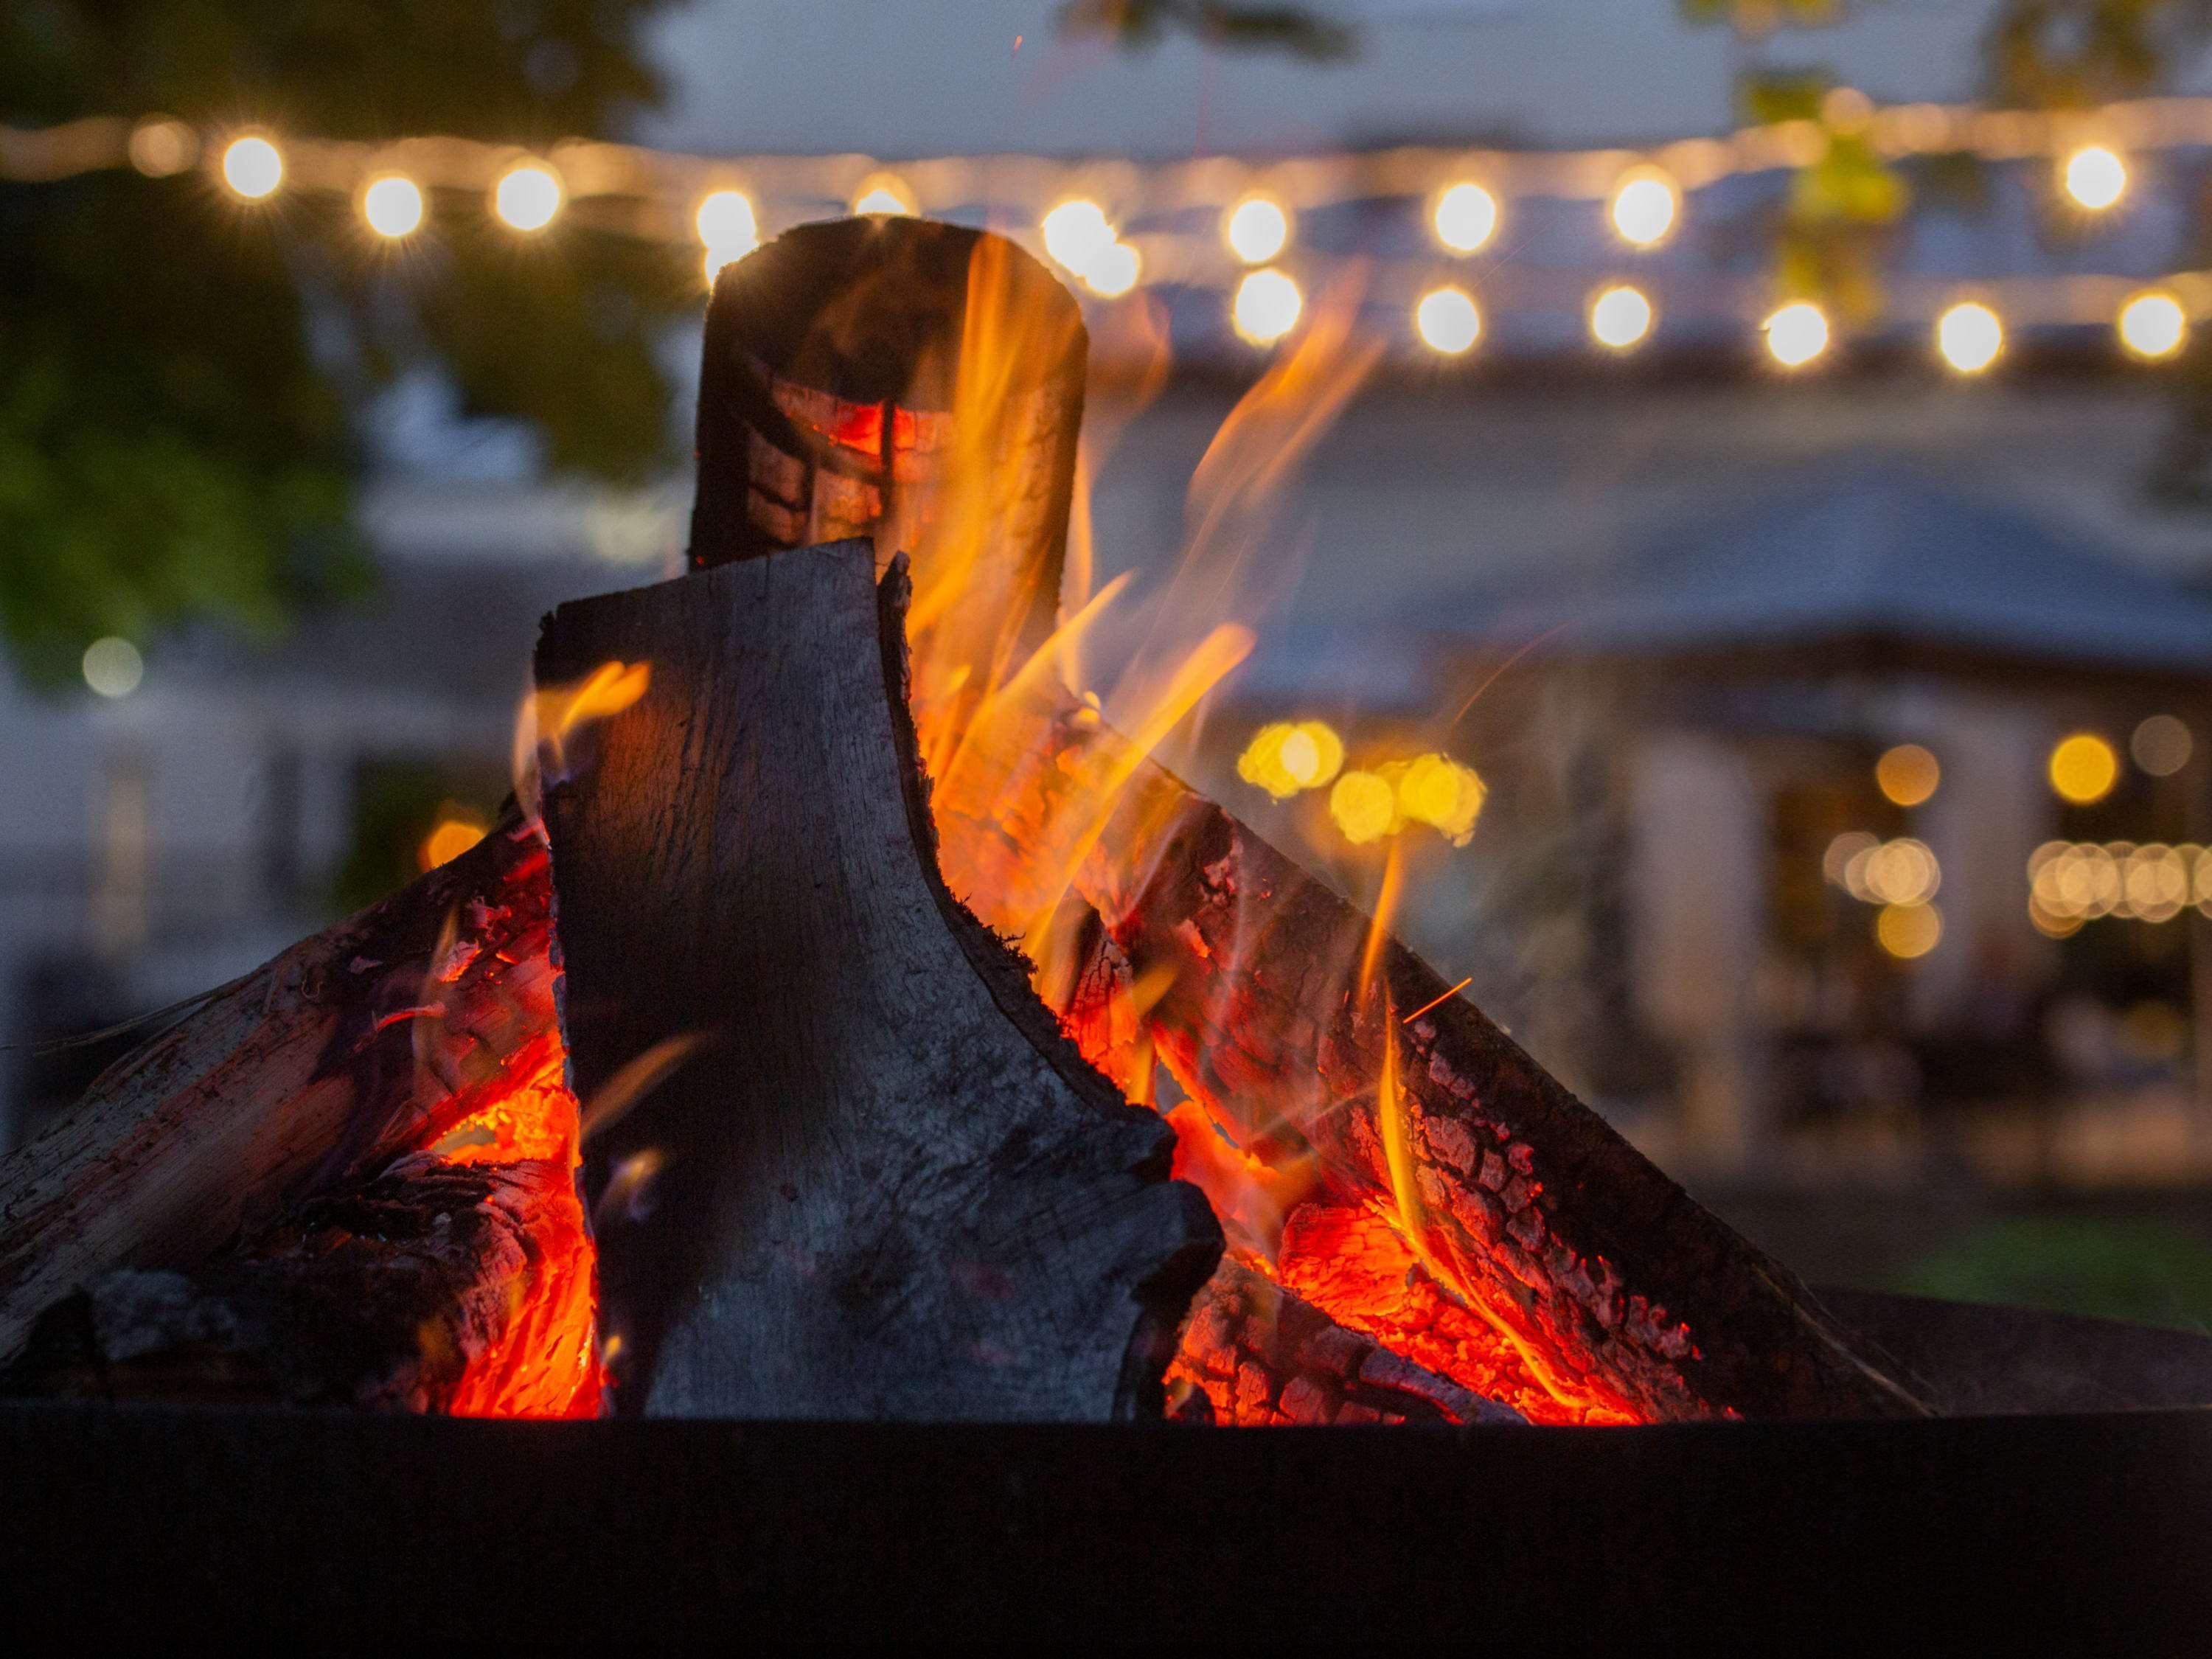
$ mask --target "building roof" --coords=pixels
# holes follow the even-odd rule
[[[1871,463],[1809,476],[1734,517],[1653,540],[1605,575],[1513,606],[1523,639],[1557,629],[1553,654],[1695,655],[1779,647],[1868,644],[1961,652],[2064,666],[2212,677],[2212,598],[2127,563],[2086,538],[2025,511],[1973,500],[1905,464]]]

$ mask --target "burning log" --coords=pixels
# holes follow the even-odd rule
[[[42,1310],[118,1269],[196,1268],[234,1239],[257,1237],[300,1202],[357,1187],[403,1152],[429,1146],[465,1119],[486,1114],[537,1122],[536,1103],[567,1106],[548,953],[550,887],[543,842],[511,818],[473,849],[369,910],[295,946],[259,969],[198,1001],[173,1027],[120,1060],[94,1084],[82,1106],[0,1164],[0,1364],[18,1352]]]
[[[904,563],[894,561],[878,597],[871,545],[856,542],[742,562],[653,587],[562,606],[538,651],[540,681],[564,679],[606,658],[653,660],[651,694],[600,727],[594,764],[547,791],[566,1035],[586,1115],[586,1184],[594,1208],[609,1358],[619,1409],[646,1415],[1103,1421],[1157,1410],[1159,1379],[1189,1296],[1217,1261],[1220,1233],[1198,1191],[1169,1180],[1171,1133],[1093,1072],[1030,988],[1021,964],[944,887],[906,704]]]

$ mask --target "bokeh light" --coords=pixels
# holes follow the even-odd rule
[[[743,191],[731,187],[712,191],[702,198],[695,212],[695,224],[701,243],[708,248],[732,250],[732,258],[756,247],[759,240],[757,212],[751,199]]]
[[[1820,307],[1810,301],[1800,301],[1780,307],[1765,320],[1762,329],[1767,350],[1776,362],[1786,368],[1796,368],[1813,362],[1828,349],[1831,335],[1828,321]]]
[[[1653,307],[1642,291],[1632,285],[1617,284],[1602,289],[1591,301],[1589,321],[1591,335],[1600,343],[1613,350],[1626,350],[1638,343],[1649,334],[1654,321]]]
[[[1116,242],[1116,233],[1099,204],[1088,198],[1076,198],[1060,202],[1043,216],[1040,227],[1045,248],[1051,258],[1073,274],[1086,276],[1099,257]]]
[[[144,176],[158,178],[173,175],[191,167],[198,157],[199,143],[197,133],[183,122],[167,117],[154,117],[140,121],[132,130],[126,147],[132,167]]]
[[[1278,256],[1288,245],[1291,231],[1289,215],[1282,204],[1272,197],[1256,193],[1246,197],[1234,205],[1224,220],[1224,237],[1231,251],[1247,264],[1261,264]]]
[[[2122,307],[2117,321],[2117,331],[2125,350],[2140,358],[2154,361],[2172,356],[2186,342],[2188,319],[2179,301],[2172,294],[2154,289],[2131,297]]]
[[[853,202],[851,210],[854,216],[911,216],[917,211],[915,198],[903,181],[890,173],[876,173],[863,182]]]
[[[550,224],[562,205],[563,188],[559,177],[544,163],[523,162],[510,168],[499,179],[494,191],[493,205],[495,215],[513,229],[534,233]]]
[[[2128,169],[2121,156],[2107,146],[2098,144],[2076,149],[2065,159],[2062,174],[2064,191],[2079,206],[2094,211],[2103,210],[2118,203],[2128,185]]]
[[[2156,714],[2138,723],[2130,739],[2130,752],[2139,767],[2152,776],[2166,777],[2179,771],[2188,763],[2193,751],[2193,737],[2188,726],[2177,717],[2167,714]]]
[[[1893,957],[1901,960],[1913,960],[1929,954],[1939,944],[1943,928],[1941,914],[1934,905],[1926,903],[1886,904],[1876,915],[1875,924],[1875,937],[1881,948]]]
[[[1142,262],[1139,249],[1127,241],[1116,240],[1100,252],[1082,276],[1086,284],[1096,293],[1105,298],[1118,298],[1132,290],[1141,277]]]
[[[1303,295],[1295,280],[1279,269],[1268,268],[1248,273],[1240,282],[1232,302],[1232,323],[1239,337],[1254,344],[1268,344],[1283,338],[1296,327],[1303,309]]]
[[[1655,169],[1646,169],[1628,174],[1617,186],[1608,208],[1609,218],[1617,234],[1626,241],[1637,247],[1651,247],[1665,239],[1677,220],[1679,194],[1671,179]]]
[[[2051,787],[2063,800],[2075,805],[2089,805],[2101,799],[2114,787],[2118,777],[2118,759],[2111,744],[2095,733],[2078,732],[2061,739],[2050,754],[2047,770]]]
[[[1954,370],[1962,374],[1977,374],[1989,368],[2001,353],[2004,343],[2002,321],[1992,309],[1979,301],[1960,301],[1947,308],[1938,319],[1936,338],[1939,353]]]
[[[1420,299],[1415,312],[1416,330],[1425,344],[1443,355],[1455,356],[1465,352],[1475,343],[1482,330],[1481,315],[1473,298],[1465,290],[1451,284],[1431,289]]]
[[[1882,754],[1875,766],[1877,786],[1887,799],[1901,807],[1911,807],[1923,803],[1937,791],[1942,772],[1935,754],[1918,744],[1905,744],[1893,747]]]
[[[247,136],[234,140],[223,151],[221,166],[225,184],[238,196],[247,200],[260,200],[272,194],[283,182],[284,169],[283,156],[274,143],[261,136]]]
[[[388,173],[371,180],[362,192],[361,205],[362,215],[373,230],[388,239],[402,239],[419,228],[424,218],[424,200],[421,189],[413,180],[401,174]]]
[[[1471,180],[1452,184],[1438,196],[1432,214],[1432,227],[1439,243],[1455,252],[1468,253],[1480,250],[1493,237],[1500,218],[1498,199],[1488,189]]]
[[[418,865],[425,872],[439,867],[471,849],[483,839],[489,827],[482,818],[448,802],[441,808],[441,818],[417,848]]]
[[[1348,770],[1337,779],[1329,798],[1329,811],[1340,832],[1354,845],[1368,844],[1392,834],[1400,825],[1396,793],[1389,781],[1370,770]]]
[[[1442,755],[1431,753],[1404,763],[1395,777],[1398,813],[1404,818],[1429,825],[1457,845],[1466,844],[1487,797],[1487,787],[1474,769]],[[1382,769],[1386,776],[1391,769]]]
[[[144,665],[141,653],[131,641],[114,635],[95,641],[84,653],[81,666],[85,684],[100,696],[115,699],[127,696],[137,689],[143,678]]]
[[[1273,722],[1260,727],[1238,758],[1237,769],[1240,777],[1279,799],[1325,785],[1336,776],[1346,756],[1341,738],[1330,726],[1317,720],[1297,722]]]

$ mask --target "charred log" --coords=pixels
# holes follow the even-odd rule
[[[301,1200],[347,1188],[488,1105],[562,1089],[547,949],[549,885],[544,846],[534,833],[509,819],[472,850],[372,908],[300,944],[255,972],[204,997],[173,1025],[105,1072],[76,1109],[0,1164],[0,1364],[18,1350],[40,1310],[118,1268],[195,1267],[240,1237],[256,1236]]]
[[[1021,963],[946,893],[906,711],[903,562],[895,561],[878,596],[872,547],[857,542],[731,565],[658,586],[562,606],[545,629],[538,672],[550,683],[607,658],[653,662],[651,693],[600,727],[594,764],[548,790],[565,1029],[579,1095],[591,1101],[646,1070],[665,1074],[609,1120],[587,1113],[586,1157],[617,1409],[647,1415],[1107,1420],[1157,1409],[1159,1379],[1188,1297],[1218,1259],[1220,1234],[1197,1190],[1169,1181],[1170,1132],[1092,1071],[1030,989]]]

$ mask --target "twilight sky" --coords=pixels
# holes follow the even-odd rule
[[[1272,56],[1210,55],[1181,39],[1135,54],[1060,41],[1054,23],[1059,0],[698,0],[662,25],[659,50],[678,87],[672,107],[645,135],[661,142],[715,152],[860,150],[890,156],[998,150],[1171,155],[1202,149],[1297,150],[1369,140],[1494,135],[1550,144],[1650,140],[1732,126],[1731,83],[1747,52],[1727,30],[1684,26],[1675,0],[1316,0],[1316,7],[1364,22],[1366,49],[1352,64],[1307,67]],[[1977,84],[1978,33],[1992,0],[1858,0],[1855,21],[1836,28],[1782,32],[1755,50],[1770,64],[1829,65],[1877,99],[1967,97]]]

